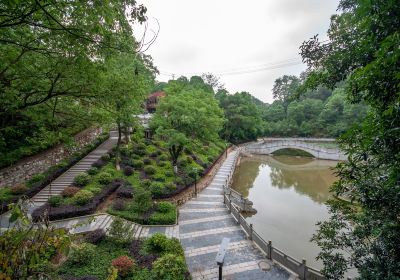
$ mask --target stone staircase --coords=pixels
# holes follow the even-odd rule
[[[61,194],[64,189],[72,184],[76,176],[86,171],[91,168],[92,164],[98,160],[103,155],[110,151],[115,145],[117,141],[117,137],[111,134],[109,139],[107,140],[94,150],[87,155],[81,160],[39,192],[31,199],[35,207],[40,206],[47,202],[50,197]]]

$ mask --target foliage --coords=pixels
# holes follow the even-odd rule
[[[156,173],[156,170],[154,166],[145,166],[143,170],[144,170],[147,175],[152,175]]]
[[[11,207],[11,211],[10,222],[15,222],[17,226],[8,229],[1,234],[0,239],[0,263],[1,265],[0,278],[5,279],[26,279],[30,277],[38,278],[41,273],[41,269],[48,264],[51,258],[57,253],[67,252],[70,242],[70,236],[62,229],[55,229],[48,226],[48,222],[44,218],[37,223],[38,227],[31,227],[32,222],[27,215],[27,209],[24,209],[22,200]]]
[[[80,244],[74,244],[71,246],[71,250],[68,257],[68,262],[75,265],[83,265],[87,263],[96,253],[96,246],[92,244],[88,243],[82,243]]]
[[[115,242],[122,243],[127,243],[131,240],[132,236],[132,233],[131,224],[128,222],[119,217],[115,217],[112,222],[107,232],[111,239],[112,238]]]
[[[154,67],[150,58],[140,53],[140,44],[134,40],[132,27],[134,22],[145,22],[146,8],[132,0],[122,1],[108,0],[97,6],[84,1],[61,1],[45,3],[29,1],[10,1],[2,5],[0,23],[1,56],[0,61],[2,77],[0,88],[2,95],[0,106],[0,166],[8,165],[23,157],[31,155],[60,143],[73,144],[72,136],[87,127],[105,121],[110,114],[103,105],[124,88],[127,95],[139,99],[138,92],[152,85]],[[114,89],[108,85],[112,79]]]
[[[400,40],[399,25],[400,1],[381,1],[341,0],[339,6],[340,13],[331,17],[328,42],[320,42],[317,36],[303,43],[301,51],[304,60],[310,67],[308,76],[300,90],[312,89],[321,84],[332,89],[339,81],[346,80],[343,92],[347,99],[354,103],[365,102],[370,108],[368,115],[362,123],[344,135],[340,140],[342,148],[348,155],[348,161],[338,165],[339,182],[332,189],[335,195],[348,197],[351,202],[345,203],[335,200],[330,201],[329,206],[332,214],[330,220],[319,224],[319,230],[312,239],[322,248],[319,258],[324,262],[324,274],[330,279],[340,279],[349,267],[354,266],[358,269],[360,279],[398,279],[400,275],[400,251],[398,246],[400,238],[400,224],[398,218],[400,214],[399,178],[400,146],[399,68],[400,52],[399,48]],[[332,112],[339,102],[333,99]],[[332,118],[329,111],[326,119]]]
[[[80,191],[76,193],[73,197],[74,202],[78,205],[84,205],[88,203],[93,197],[94,196],[92,192],[87,190],[80,190]]]
[[[253,97],[247,92],[236,93],[232,95],[227,94],[227,91],[219,91],[216,95],[220,105],[224,110],[225,117],[228,121],[224,123],[224,128],[221,134],[222,137],[230,142],[237,143],[254,140],[263,133],[263,127],[260,108],[255,102]]]
[[[135,192],[134,199],[134,201],[137,206],[137,210],[142,213],[145,212],[151,208],[153,204],[151,197],[151,193],[149,191],[145,190],[142,188],[137,188]]]
[[[74,178],[74,183],[76,186],[83,187],[90,183],[91,179],[90,175],[85,173],[82,173],[78,175]]]
[[[173,204],[169,202],[162,201],[157,204],[157,210],[162,213],[166,213],[174,209],[175,208]]]
[[[53,207],[57,207],[61,204],[62,200],[62,196],[58,195],[57,195],[50,197],[48,200],[49,205]]]
[[[59,270],[59,275],[72,275],[76,277],[82,277],[90,275],[99,279],[106,279],[109,275],[109,270],[111,266],[111,261],[119,256],[128,254],[128,250],[124,244],[114,242],[108,238],[106,238],[102,241],[96,245],[96,253],[90,258],[86,258],[89,260],[83,265],[76,265],[71,263],[67,261],[63,264]]]
[[[100,172],[97,176],[97,178],[96,176],[98,182],[103,185],[107,185],[111,183],[113,179],[113,177],[110,173],[106,172]]]
[[[146,239],[143,245],[143,248],[144,252],[148,253],[152,253],[160,255],[170,254],[175,254],[179,256],[184,256],[184,253],[182,248],[178,239],[174,238],[167,238],[164,234],[160,233],[155,233],[150,237]]]
[[[86,171],[89,175],[96,175],[99,171],[99,169],[95,167],[92,167],[90,168]]]
[[[187,87],[182,89],[173,89],[167,90],[167,96],[163,98],[151,122],[151,127],[155,130],[159,129],[169,130],[173,130],[183,134],[185,137],[211,141],[218,138],[218,134],[222,127],[224,120],[222,111],[212,94],[199,90],[195,90]]]
[[[118,270],[118,274],[124,277],[125,276],[126,276],[132,271],[134,264],[134,260],[127,256],[121,256],[111,261],[112,265],[112,266]]]
[[[153,263],[153,273],[161,279],[170,280],[184,280],[186,276],[187,270],[186,264],[184,258],[181,256],[177,256],[173,254],[167,254],[162,256]]]

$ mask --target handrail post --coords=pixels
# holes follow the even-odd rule
[[[232,204],[231,205],[231,201],[229,198],[229,214],[231,214]]]
[[[302,259],[301,267],[300,270],[299,277],[301,280],[305,280],[306,278],[307,269],[306,260],[304,259]]]
[[[250,224],[250,227],[249,240],[253,240],[253,224]]]
[[[268,259],[272,260],[272,242],[270,239],[268,242],[268,254],[267,252],[268,256],[267,255]]]

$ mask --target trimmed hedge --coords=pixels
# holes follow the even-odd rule
[[[124,181],[120,179],[116,179],[110,184],[103,188],[101,192],[93,197],[93,198],[88,204],[80,206],[76,205],[62,205],[58,207],[52,207],[47,203],[40,207],[34,210],[32,217],[34,221],[37,221],[48,212],[48,216],[49,220],[56,220],[69,218],[79,216],[89,215],[94,213],[99,205],[112,193],[124,183]]]
[[[101,144],[109,138],[109,134],[102,134],[91,143],[82,148],[79,153],[75,153],[69,158],[64,162],[57,165],[51,167],[43,173],[44,176],[39,181],[38,177],[41,177],[38,173],[34,179],[35,180],[29,180],[30,187],[27,191],[20,195],[14,197],[9,201],[0,203],[0,214],[6,213],[9,209],[8,206],[10,203],[14,203],[18,201],[22,196],[26,196],[30,198],[38,193],[51,182],[64,173],[70,168],[95,149]]]

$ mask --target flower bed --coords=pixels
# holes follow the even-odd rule
[[[109,236],[94,244],[85,243],[89,241],[85,237],[83,243],[75,244],[68,255],[65,263],[57,270],[57,274],[65,280],[78,280],[132,279],[171,279],[182,280],[191,279],[186,265],[182,248],[178,240],[174,238],[170,239],[162,234],[156,234],[149,238],[144,240],[123,240]],[[112,274],[116,278],[109,278]]]
[[[6,187],[0,189],[0,198],[1,202],[0,207],[0,215],[8,210],[8,206],[10,203],[14,203],[24,196],[29,198],[34,196],[50,183],[70,168],[105,141],[109,137],[108,133],[103,133],[95,140],[90,144],[87,145],[78,152],[74,153],[71,157],[63,161],[56,165],[51,167],[46,171],[42,173],[34,175],[33,177],[24,184],[20,186]]]

